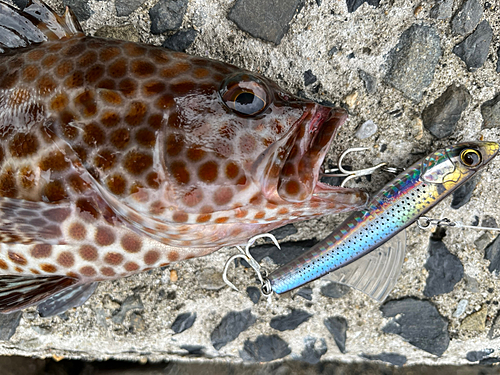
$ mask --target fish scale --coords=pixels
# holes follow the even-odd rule
[[[244,243],[252,236],[295,221],[356,209],[366,203],[367,194],[359,190],[328,186],[318,182],[319,169],[333,138],[347,116],[344,110],[320,105],[291,95],[266,78],[224,63],[144,44],[85,36],[69,7],[61,17],[40,1],[33,0],[21,11],[0,2],[0,182],[0,312],[11,312],[40,302],[45,315],[51,315],[81,303],[93,292],[95,282],[123,277],[180,260],[206,255],[224,246]]]

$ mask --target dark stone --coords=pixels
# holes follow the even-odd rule
[[[486,357],[495,351],[494,350],[489,348],[481,351],[471,351],[466,354],[466,359],[471,362],[479,361]]]
[[[472,178],[464,184],[462,185],[453,192],[453,198],[451,204],[451,208],[458,209],[468,203],[479,180],[477,176]]]
[[[112,318],[112,322],[116,324],[122,324],[125,319],[126,315],[129,311],[140,311],[144,310],[144,306],[141,299],[139,295],[129,295],[121,305],[119,309],[114,313]]]
[[[494,241],[489,244],[485,249],[485,259],[489,260],[490,264],[488,268],[490,272],[494,272],[498,273],[500,270],[500,235],[496,237]]]
[[[244,342],[244,346],[240,353],[241,358],[246,361],[263,362],[267,362],[284,357],[291,353],[291,350],[287,343],[277,335],[269,335],[271,336],[259,335],[254,342],[253,342],[248,339]]]
[[[300,360],[311,364],[315,364],[319,362],[322,356],[326,353],[327,349],[326,343],[325,339],[321,338],[318,342],[316,338],[309,337],[304,338],[305,347],[301,354]]]
[[[500,46],[499,49],[497,51],[497,63],[496,72],[499,73],[500,73]]]
[[[202,356],[205,354],[204,351],[205,348],[203,346],[199,345],[181,345],[180,348],[188,351],[189,354],[195,356]]]
[[[171,328],[176,334],[184,331],[188,329],[193,325],[195,321],[197,316],[196,312],[194,313],[189,312],[187,313],[179,314],[176,318],[171,327]]]
[[[130,314],[130,321],[129,332],[131,333],[142,332],[146,330],[146,324],[144,318],[139,314],[134,312]]]
[[[63,0],[64,7],[65,6],[69,6],[76,16],[79,22],[85,21],[89,19],[92,13],[87,1],[85,0]]]
[[[161,0],[149,10],[149,14],[151,22],[151,33],[156,34],[160,34],[169,31],[174,31],[180,28],[182,24],[182,20],[187,8],[188,0]]]
[[[323,296],[333,298],[340,298],[347,294],[351,289],[350,287],[336,282],[329,282],[329,283],[325,285],[320,288],[320,292]]]
[[[311,248],[317,241],[308,240],[306,241],[288,242],[280,243],[281,250],[277,249],[274,244],[268,244],[258,245],[250,249],[250,252],[257,262],[260,262],[263,258],[268,257],[277,265],[283,265],[287,263],[292,260],[305,251]]]
[[[349,14],[354,12],[365,2],[372,6],[377,7],[379,6],[380,0],[346,0],[346,3]]]
[[[252,286],[248,287],[247,286],[246,291],[248,296],[252,301],[255,305],[256,304],[259,302],[261,295],[259,288]]]
[[[330,317],[324,320],[324,325],[332,335],[336,344],[341,352],[345,354],[346,336],[346,332],[348,328],[348,324],[346,319],[342,317],[336,316],[338,317]]]
[[[218,350],[238,337],[240,333],[246,330],[255,323],[256,319],[251,313],[250,309],[239,312],[234,311],[228,313],[221,321],[211,334],[210,338],[213,346]]]
[[[498,226],[495,218],[491,216],[485,216],[481,223],[481,226],[485,227],[498,228]]]
[[[282,38],[288,32],[289,24],[295,14],[299,12],[303,5],[303,0],[237,0],[229,12],[228,17],[231,21],[235,22],[238,27],[253,36],[276,44],[280,43]]]
[[[380,308],[385,318],[392,317],[394,318],[383,328],[383,332],[396,334],[400,336],[411,344],[423,350],[441,357],[448,347],[450,339],[448,332],[448,320],[440,315],[435,306],[429,301],[407,297],[400,300],[394,300],[384,303]]]
[[[442,53],[440,45],[440,38],[436,29],[432,26],[414,24],[410,28],[403,32],[397,45],[393,48],[389,54],[388,61],[389,69],[387,74],[384,79],[386,82],[402,92],[407,97],[418,102],[422,99],[423,92],[427,86],[429,86],[433,79],[437,63]]]
[[[363,80],[366,89],[368,94],[372,94],[376,92],[376,81],[375,77],[374,77],[368,73],[362,70],[358,70],[359,77]]]
[[[163,42],[162,46],[171,50],[182,52],[185,52],[189,48],[196,38],[198,34],[197,30],[191,29],[187,29],[185,30],[181,30],[170,36]]]
[[[297,233],[298,232],[296,228],[293,224],[287,224],[287,225],[277,228],[269,232],[270,234],[274,235],[276,239],[281,240],[289,236]],[[264,240],[268,243],[272,243],[271,239],[264,237]]]
[[[292,309],[291,313],[287,315],[278,316],[271,319],[270,324],[271,327],[280,331],[293,330],[303,323],[310,319],[313,316],[305,311],[301,310]]]
[[[146,1],[144,0],[115,0],[115,6],[117,14],[117,16],[127,16],[134,12],[137,9]]]
[[[317,77],[312,73],[312,70],[308,69],[310,70],[305,71],[304,74],[304,82],[305,86],[308,86],[312,84],[317,81]]]
[[[469,104],[471,97],[469,93],[465,87],[461,85],[459,86],[452,84],[447,88],[445,92],[430,105],[422,111],[422,117],[423,125],[431,134],[440,139],[450,136],[453,132],[457,123],[460,119],[462,113]]]
[[[14,335],[19,323],[22,316],[22,311],[18,311],[8,314],[0,314],[0,340],[4,341],[8,341]]]
[[[361,357],[371,360],[377,360],[389,363],[396,366],[403,366],[407,361],[407,360],[406,356],[397,354],[398,353],[381,353],[377,355],[372,355],[362,354]]]
[[[328,56],[332,56],[337,53],[339,49],[335,46],[331,48],[328,53]]]
[[[456,284],[462,279],[464,272],[463,266],[459,259],[455,255],[451,254],[445,245],[442,241],[436,241],[431,239],[429,243],[429,257],[425,263],[425,267],[428,271],[428,275],[425,288],[423,293],[426,297],[430,297],[451,292]]]
[[[500,92],[492,99],[483,103],[481,106],[481,112],[483,119],[483,123],[482,127],[483,129],[500,127]],[[500,56],[499,59],[500,62]]]
[[[493,33],[492,29],[489,24],[488,21],[484,20],[479,25],[474,32],[453,48],[453,52],[464,61],[470,71],[474,71],[483,66],[487,58],[490,44],[491,44]]]
[[[301,288],[296,294],[296,295],[301,297],[309,301],[312,301],[312,288],[308,287],[303,287],[305,288]]]
[[[467,35],[475,29],[479,22],[483,14],[483,10],[481,4],[476,0],[466,0],[463,4],[461,9],[457,13],[451,22],[451,26],[452,32],[463,36]]]
[[[28,0],[13,0],[13,2],[19,9],[23,10],[27,6],[28,2]]]
[[[437,0],[434,6],[431,8],[430,13],[430,17],[436,19],[447,19],[451,18],[452,14],[453,0]]]
[[[498,363],[500,363],[500,357],[490,357],[480,360],[479,363],[481,365],[490,365]]]
[[[355,56],[354,52],[351,52],[347,57],[348,59],[352,59],[356,57]]]

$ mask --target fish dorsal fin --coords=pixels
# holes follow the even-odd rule
[[[79,281],[74,278],[63,276],[57,276],[39,277],[2,275],[0,278],[0,313],[9,313],[29,307],[37,304],[51,296],[75,284]]]
[[[393,238],[369,253],[353,262],[328,274],[323,278],[349,286],[366,294],[381,303],[393,289],[400,274],[405,256],[406,246],[406,234],[404,229]]]
[[[83,35],[82,29],[73,12],[68,7],[62,17],[56,14],[52,9],[42,2],[38,0],[30,0],[26,8],[22,11],[15,8],[5,3],[0,2],[0,47],[3,52],[6,48],[13,49],[43,42],[49,40],[55,40],[76,35]]]
[[[41,317],[47,317],[59,314],[71,308],[81,306],[87,301],[97,288],[98,282],[91,283],[72,286],[64,289],[48,298],[39,304],[37,308]]]

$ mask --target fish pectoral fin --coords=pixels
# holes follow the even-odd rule
[[[379,302],[383,302],[394,287],[400,274],[405,256],[406,246],[406,233],[404,229],[398,234],[385,243],[366,255],[347,265],[327,274],[323,278],[349,286],[362,292]]]
[[[92,283],[82,284],[68,287],[55,294],[54,294],[39,304],[37,308],[41,317],[47,317],[59,314],[71,308],[81,306],[87,301],[97,288],[98,282],[94,282]]]
[[[26,308],[30,306],[38,304],[46,299],[79,282],[77,279],[64,276],[57,276],[37,277],[4,275],[0,277],[0,313],[9,313]]]

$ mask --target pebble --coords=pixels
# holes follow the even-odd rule
[[[281,227],[273,230],[269,232],[270,234],[274,235],[277,240],[281,240],[291,235],[293,235],[297,233],[298,232],[296,228],[293,224],[288,224],[286,225]],[[262,239],[268,243],[272,243],[271,239],[266,237]]]
[[[91,10],[87,0],[63,0],[63,5],[65,6],[69,6],[76,16],[79,22],[85,21],[89,19],[93,12]]]
[[[287,263],[292,260],[305,251],[309,249],[316,244],[316,241],[306,240],[307,241],[286,242],[280,243],[281,250],[277,249],[274,244],[268,244],[258,245],[250,249],[251,254],[257,262],[260,262],[263,258],[268,257],[277,265],[283,265]]]
[[[500,73],[500,46],[497,51],[497,63],[496,72],[499,73]]]
[[[437,64],[442,53],[440,45],[441,41],[437,30],[433,26],[413,24],[410,28],[403,32],[397,45],[389,52],[388,61],[389,69],[384,81],[401,91],[405,96],[417,102],[421,100],[425,89],[432,82]]]
[[[8,314],[0,314],[0,340],[4,341],[8,341],[14,335],[19,324],[22,316],[22,311],[17,311],[19,312],[15,312]]]
[[[130,324],[129,331],[132,333],[138,332],[142,332],[146,330],[146,324],[142,315],[138,314],[134,312],[130,316]]]
[[[362,4],[366,2],[368,4],[372,6],[377,7],[379,6],[380,0],[346,0],[346,2],[347,8],[349,13],[352,13],[356,11]]]
[[[299,296],[309,301],[312,301],[312,288],[308,287],[304,287],[304,288],[299,289],[297,293],[296,292],[296,296]]]
[[[369,120],[358,126],[360,127],[356,130],[355,137],[361,140],[366,139],[373,135],[377,132],[378,128],[376,124],[371,120]]]
[[[477,332],[481,332],[485,330],[485,327],[487,315],[487,307],[485,304],[480,310],[471,314],[464,318],[460,326],[461,330]]]
[[[374,94],[376,91],[377,86],[376,79],[375,77],[364,71],[360,69],[361,70],[358,70],[359,77],[363,80],[365,87],[366,90],[368,94]]]
[[[187,8],[188,0],[161,0],[149,10],[149,14],[151,22],[151,34],[160,34],[169,31],[175,31],[181,27],[183,18]]]
[[[487,20],[483,20],[479,25],[474,32],[453,48],[453,52],[464,61],[470,71],[474,71],[483,66],[488,56],[489,47],[491,43],[493,35],[493,31]]]
[[[178,275],[176,270],[174,269],[175,270],[170,270],[170,281],[173,282],[177,282],[178,280]]]
[[[423,122],[421,118],[417,117],[418,118],[413,119],[411,125],[412,133],[414,136],[416,140],[420,140],[423,138],[424,132]]]
[[[181,30],[170,36],[162,43],[162,46],[171,50],[181,52],[185,52],[192,44],[195,40],[199,32],[191,28],[189,29]]]
[[[451,254],[443,242],[434,240],[431,239],[429,243],[429,256],[425,264],[425,267],[428,271],[428,275],[423,293],[427,297],[431,297],[451,292],[456,284],[461,280],[464,274],[464,269],[462,264],[456,255]]]
[[[499,311],[493,321],[493,323],[488,333],[488,338],[491,340],[495,339],[500,337],[500,311]]]
[[[453,317],[458,318],[464,313],[468,305],[469,301],[466,299],[461,299],[458,303],[455,312],[453,313]]]
[[[335,282],[329,282],[329,283],[325,285],[320,288],[320,292],[323,296],[333,298],[340,298],[350,292],[351,288],[348,286]]]
[[[95,36],[98,37],[116,39],[125,40],[133,42],[140,42],[139,34],[137,30],[134,26],[129,24],[130,25],[118,26],[104,26],[99,29],[95,32]]]
[[[472,293],[477,293],[480,291],[479,284],[479,283],[475,278],[471,276],[466,274],[465,277],[466,286],[466,290]]]
[[[346,334],[348,327],[347,320],[343,317],[338,316],[334,317],[330,317],[324,320],[324,325],[332,335],[336,344],[339,348],[340,352],[345,353],[346,338]]]
[[[362,354],[361,357],[364,358],[371,360],[377,360],[389,363],[395,366],[403,366],[407,361],[407,360],[406,356],[395,353],[386,353],[384,352],[377,355],[374,355]]]
[[[246,291],[248,296],[254,304],[257,304],[259,302],[261,295],[259,288],[252,286],[250,286],[246,288]]]
[[[437,0],[434,6],[431,8],[430,13],[430,17],[436,19],[448,19],[452,17],[453,0]]]
[[[192,327],[195,321],[197,316],[196,312],[192,313],[190,312],[186,312],[188,313],[179,314],[176,318],[171,327],[172,330],[177,334],[182,332]]]
[[[489,348],[479,351],[471,351],[467,352],[466,357],[467,361],[474,362],[479,361],[486,357],[494,352],[494,349]]]
[[[486,215],[482,221],[480,226],[494,228],[498,228],[498,225],[495,218],[491,216],[487,215]]]
[[[199,285],[202,289],[214,291],[220,290],[226,286],[225,282],[223,280],[221,272],[216,269],[212,267],[202,269],[198,277],[198,281]]]
[[[115,6],[117,14],[117,16],[127,16],[134,12],[137,9],[146,1],[144,0],[115,0]]]
[[[468,91],[464,86],[452,84],[446,89],[440,97],[436,99],[433,103],[423,110],[421,117],[425,128],[434,136],[440,139],[448,137],[454,132],[456,125],[460,119],[462,113],[467,107],[471,99],[471,97]]]
[[[488,232],[485,232],[478,238],[474,241],[474,244],[477,250],[482,251],[484,250],[491,241],[491,238]]]
[[[411,297],[407,297],[402,299],[389,301],[383,304],[380,308],[384,317],[388,318],[392,318],[387,325],[382,328],[383,332],[397,334],[414,346],[435,355],[440,356],[445,352],[449,345],[450,340],[448,332],[448,320],[440,315],[436,307],[430,301],[417,299]]]
[[[327,351],[326,340],[322,338],[318,340],[312,337],[307,337],[303,339],[305,344],[304,350],[301,352],[301,356],[299,359],[310,364],[315,364],[319,362],[321,358]]]
[[[27,6],[28,0],[13,0],[13,2],[18,8],[22,10]]]
[[[201,345],[181,345],[180,348],[188,351],[189,354],[195,356],[204,356],[205,354],[204,349],[205,351],[205,347]]]
[[[349,108],[353,108],[356,104],[359,94],[357,91],[355,91],[348,95],[344,98],[344,102],[346,103]]]
[[[468,203],[470,200],[479,180],[478,176],[475,176],[468,181],[464,184],[463,184],[453,192],[451,206],[454,209],[458,209]]]
[[[219,324],[212,332],[210,338],[211,342],[215,349],[219,350],[221,348],[238,337],[240,333],[246,330],[255,323],[256,319],[251,313],[250,308],[239,312],[235,311],[230,312],[224,316]]]
[[[483,122],[482,127],[484,129],[495,128],[500,127],[500,94],[497,94],[494,98],[488,101],[484,102],[481,106],[481,113],[483,118]],[[499,61],[500,63],[500,56]]]
[[[316,82],[317,81],[317,77],[312,73],[312,70],[308,69],[310,70],[305,71],[304,74],[304,82],[305,86],[308,86]]]
[[[235,5],[229,10],[228,18],[235,23],[242,30],[248,33],[254,37],[260,38],[278,45],[288,30],[290,22],[294,16],[301,8],[303,4],[302,0],[285,0],[277,1],[255,0],[236,0]]]
[[[496,237],[494,241],[489,244],[485,249],[485,256],[484,258],[490,261],[490,265],[488,266],[488,270],[492,273],[496,273],[498,274],[500,270],[500,235]]]
[[[453,33],[458,34],[464,36],[469,34],[475,29],[479,22],[483,14],[483,9],[480,3],[476,0],[466,0],[451,22],[451,29]]]
[[[270,324],[271,327],[280,331],[293,330],[303,323],[309,320],[312,316],[312,315],[302,310],[296,309],[292,309],[290,314],[278,316],[271,319]]]
[[[291,350],[287,343],[277,335],[259,335],[254,342],[248,339],[244,343],[243,349],[239,353],[241,358],[246,361],[261,362],[267,362],[282,358],[290,354]]]
[[[112,318],[112,322],[116,324],[122,324],[125,319],[126,315],[129,311],[144,311],[144,306],[141,299],[139,295],[129,295],[121,305],[118,311],[114,313]]]

